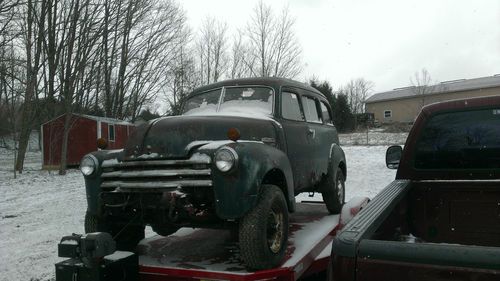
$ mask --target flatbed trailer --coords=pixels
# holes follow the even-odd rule
[[[114,251],[114,241],[109,233],[93,233],[82,235],[75,234],[63,237],[58,247],[59,257],[70,257],[70,259],[56,263],[56,281],[109,281],[122,280],[160,281],[183,280],[234,280],[238,281],[267,280],[293,281],[326,271],[330,258],[332,239],[339,230],[368,203],[368,198],[354,198],[344,205],[340,215],[329,215],[324,205],[320,202],[303,202],[297,204],[296,212],[289,216],[289,237],[285,261],[279,267],[267,270],[253,271],[246,269],[245,265],[241,262],[236,234],[227,229],[203,229],[181,228],[175,233],[166,237],[156,235],[142,240],[136,248],[136,253],[128,252]]]
[[[289,238],[286,259],[280,267],[268,270],[250,271],[240,262],[237,240],[229,230],[199,229],[182,228],[176,233],[167,237],[157,236],[145,239],[138,244],[139,262],[139,275],[141,281],[198,280],[236,280],[240,281],[257,280],[297,280],[326,270],[330,258],[331,242],[337,231],[368,202],[368,198],[355,198],[345,205],[340,215],[329,215],[324,205],[317,202],[298,203],[296,212],[290,215]]]

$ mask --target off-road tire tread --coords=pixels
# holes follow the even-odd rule
[[[286,252],[288,237],[288,210],[286,201],[282,191],[276,185],[262,185],[257,205],[241,219],[239,226],[239,241],[241,258],[248,268],[258,270],[272,268],[278,266],[282,261]],[[280,204],[283,210],[284,220],[284,228],[282,249],[276,254],[272,253],[267,246],[266,229],[266,218],[274,200],[277,200],[276,204]]]
[[[99,232],[98,231],[98,218],[94,215],[89,214],[91,213],[86,212],[85,216],[84,229],[85,233]]]

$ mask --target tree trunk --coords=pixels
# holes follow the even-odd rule
[[[69,130],[70,132],[72,114],[71,113],[67,113],[65,117],[63,135],[63,139],[61,151],[61,157],[60,162],[59,175],[64,175],[66,174],[67,164],[67,156],[68,146]]]
[[[20,131],[19,140],[19,144],[16,163],[16,170],[20,173],[24,172],[23,171],[24,165],[24,161],[29,141],[31,126],[28,125],[30,124],[24,124],[21,130]],[[14,144],[15,146],[15,141]]]

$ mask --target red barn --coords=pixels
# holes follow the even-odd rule
[[[124,147],[129,135],[130,135],[135,127],[132,123],[115,119],[79,114],[73,114],[70,124],[70,129],[68,139],[67,162],[67,166],[78,166],[82,157],[88,153],[98,150],[97,143],[97,138],[105,138],[108,142],[108,149],[120,149]],[[64,123],[66,114],[64,114],[41,125],[42,153],[42,161],[44,169],[54,169],[59,168],[60,164],[62,145],[63,141]]]

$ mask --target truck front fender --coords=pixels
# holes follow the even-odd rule
[[[99,195],[101,191],[101,187],[102,178],[101,180],[102,166],[103,162],[108,161],[118,161],[123,155],[123,150],[102,150],[89,153],[97,159],[98,163],[96,171],[92,175],[88,176],[84,176],[87,204],[87,213],[98,216],[100,214]]]
[[[269,173],[272,173],[281,179],[281,188],[284,194],[290,212],[295,211],[295,200],[293,186],[293,175],[290,163],[288,158],[284,152],[272,146],[259,142],[240,142],[228,143],[226,146],[230,147],[235,150],[238,155],[238,162],[236,168],[226,173],[221,172],[216,168],[214,163],[212,176],[213,182],[216,205],[216,212],[219,217],[225,219],[235,219],[241,217],[256,205],[261,186]]]

